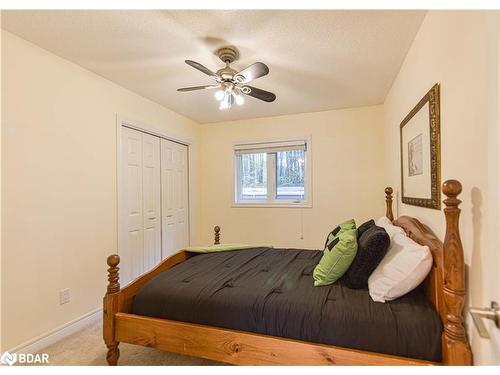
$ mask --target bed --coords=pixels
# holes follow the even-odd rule
[[[443,245],[427,227],[414,218],[404,216],[394,220],[392,209],[392,188],[386,188],[386,216],[418,243],[429,246],[433,255],[434,265],[424,284],[409,294],[387,304],[372,302],[366,290],[349,289],[340,281],[327,287],[312,287],[311,272],[321,256],[321,252],[308,250],[259,248],[211,254],[196,254],[181,250],[122,289],[119,284],[118,255],[108,257],[108,286],[104,301],[103,336],[108,349],[107,364],[116,365],[119,357],[119,342],[125,342],[233,364],[248,365],[470,365],[472,361],[470,348],[465,333],[462,313],[465,294],[463,252],[458,229],[460,183],[454,179],[444,182],[446,231]],[[220,228],[215,227],[215,243],[220,243]]]

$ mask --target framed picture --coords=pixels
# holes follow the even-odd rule
[[[440,101],[439,84],[435,84],[404,119],[400,125],[401,173],[402,202],[407,204],[436,209],[441,209],[440,192],[441,167],[440,154]]]

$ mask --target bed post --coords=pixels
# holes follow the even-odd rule
[[[456,180],[448,180],[443,183],[442,190],[447,198],[443,201],[445,205],[444,211],[446,220],[446,231],[443,249],[443,287],[444,313],[445,319],[442,340],[442,347],[443,361],[445,365],[472,365],[472,354],[468,343],[464,326],[463,310],[465,297],[465,270],[463,250],[459,232],[459,216],[461,211],[458,207],[461,202],[457,197],[461,192],[462,188],[461,183]]]
[[[214,245],[219,245],[220,243],[220,230],[221,230],[219,226],[215,226],[214,229]]]
[[[386,200],[386,217],[392,222],[394,219],[392,208],[392,200],[393,202],[392,196],[393,190],[391,187],[387,187],[385,188]]]
[[[120,257],[116,254],[108,256],[107,260],[108,268],[108,282],[107,291],[103,303],[104,308],[103,311],[103,337],[108,350],[106,358],[108,365],[116,365],[120,354],[118,346],[120,344],[115,339],[115,314],[118,310],[118,302],[120,289],[119,278],[119,269],[118,265],[120,261]]]

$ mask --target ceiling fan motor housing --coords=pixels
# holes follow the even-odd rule
[[[239,55],[238,51],[236,48],[232,47],[222,47],[216,51],[216,55],[225,63],[231,63],[238,59]]]
[[[233,69],[228,66],[225,67],[217,71],[216,74],[220,77],[221,77],[223,81],[232,81],[232,80],[234,76],[237,72]]]

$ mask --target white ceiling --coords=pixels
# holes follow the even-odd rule
[[[425,15],[425,11],[347,10],[297,10],[177,11],[155,10],[126,11],[116,10],[59,10],[17,11],[3,10],[2,15],[2,27],[11,32],[160,104],[201,123],[260,117],[379,104],[383,102],[417,31]],[[213,52],[223,45],[236,45],[240,51],[240,59],[234,63],[233,68],[241,69],[259,60],[270,66],[270,74],[256,81],[252,85],[275,93],[278,97],[274,103],[266,103],[247,96],[244,106],[225,111],[219,111],[213,91],[177,92],[176,88],[212,83],[209,77],[185,64],[184,59],[195,60],[215,71],[223,65]]]

